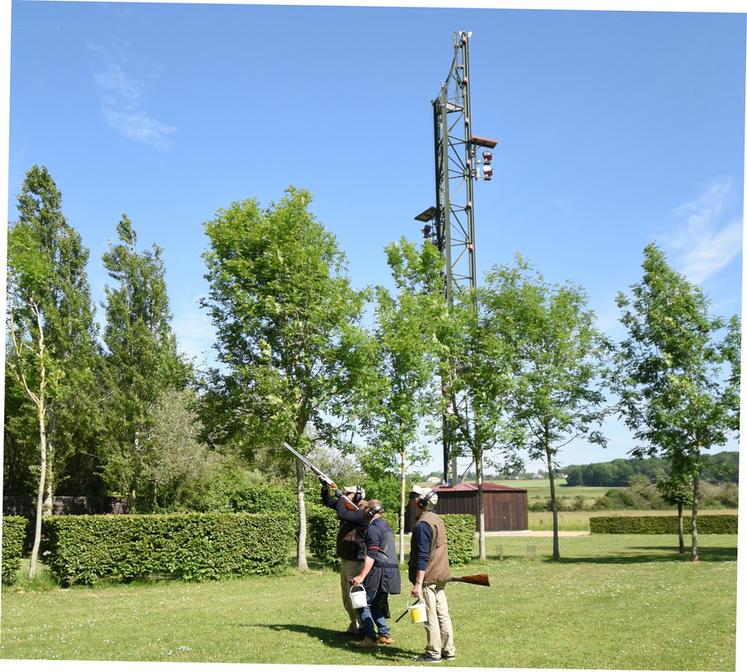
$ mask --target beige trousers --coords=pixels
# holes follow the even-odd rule
[[[353,608],[351,603],[349,593],[351,585],[349,580],[360,573],[363,567],[364,560],[346,560],[342,559],[340,567],[340,586],[343,605],[349,616],[351,626],[355,625],[359,628],[362,628],[356,609]]]
[[[449,612],[444,583],[423,586],[422,593],[426,608],[427,622],[425,626],[427,638],[425,653],[435,658],[443,656],[453,657],[455,653],[455,647],[451,620]]]

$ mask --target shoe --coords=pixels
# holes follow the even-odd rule
[[[364,633],[363,634],[363,630],[353,623],[347,629],[344,634],[354,637],[362,637]]]
[[[443,660],[440,657],[436,658],[428,654],[423,654],[413,659],[415,663],[416,662],[439,663]]]
[[[389,645],[394,643],[394,641],[391,636],[387,635],[379,635],[376,640],[377,644],[382,644]]]
[[[358,643],[353,644],[354,647],[364,649],[371,649],[377,647],[377,642],[372,639],[368,637],[366,637]]]
[[[441,660],[447,661],[451,661],[455,660],[456,657],[455,654],[451,655],[443,654],[442,652]]]

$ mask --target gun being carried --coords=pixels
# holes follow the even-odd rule
[[[478,574],[476,575],[471,575],[460,577],[452,577],[447,580],[449,582],[461,582],[470,584],[474,585],[485,586],[490,586],[488,574]]]
[[[283,442],[284,447],[289,451],[308,468],[324,483],[333,490],[337,490],[339,489],[335,482],[314,465],[314,464],[287,443]],[[346,500],[345,505],[350,511],[359,510],[359,507],[344,494],[340,496],[345,500]]]

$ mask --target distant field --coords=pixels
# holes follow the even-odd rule
[[[637,516],[660,515],[677,515],[675,510],[637,510],[627,509],[625,510],[597,511],[578,511],[558,512],[559,530],[564,531],[570,531],[589,530],[589,518],[595,516]],[[529,511],[529,529],[537,531],[552,530],[552,514],[546,511],[538,512]],[[713,510],[700,510],[699,515],[712,515],[727,514],[738,515],[738,509],[715,509]]]
[[[558,479],[555,481],[556,489],[556,497],[565,499],[568,498],[572,499],[578,496],[591,500],[596,499],[604,495],[611,487],[605,486],[601,487],[583,486],[567,486],[565,479]],[[530,503],[534,500],[547,498],[550,497],[550,485],[548,479],[532,479],[528,480],[513,480],[495,481],[497,484],[516,488],[527,489]]]

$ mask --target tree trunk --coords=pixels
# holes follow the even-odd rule
[[[399,563],[403,565],[404,561],[405,513],[406,489],[406,453],[404,450],[401,454],[400,481],[400,496],[399,519]]]
[[[45,486],[47,470],[47,445],[45,421],[45,409],[43,396],[40,396],[37,411],[39,425],[40,445],[40,464],[39,481],[37,491],[36,514],[34,538],[30,560],[28,578],[35,579],[37,561],[38,557],[41,538],[44,496],[46,488]]]
[[[484,505],[483,480],[483,467],[482,456],[480,453],[475,460],[478,492],[478,532],[479,554],[480,560],[486,560],[485,520]]]
[[[54,453],[53,442],[47,438],[46,461],[46,466],[45,489],[43,503],[43,516],[47,517],[52,515],[53,507],[54,475]]]
[[[681,501],[677,503],[678,515],[678,524],[679,546],[679,551],[680,555],[685,555],[684,538],[683,509],[683,504]]]
[[[698,533],[697,526],[698,506],[699,484],[700,450],[696,447],[695,472],[694,470],[693,486],[691,530],[692,547],[691,558],[692,562],[699,562],[698,549]]]
[[[297,495],[298,521],[297,556],[297,568],[301,571],[308,571],[308,565],[306,555],[306,525],[305,508],[304,477],[305,469],[303,464],[300,460],[296,459]]]
[[[552,463],[552,456],[548,446],[546,447],[546,451],[548,471],[548,475],[550,482],[551,506],[553,521],[553,552],[552,559],[556,561],[560,559],[559,551],[558,528],[558,519],[557,504]]]

